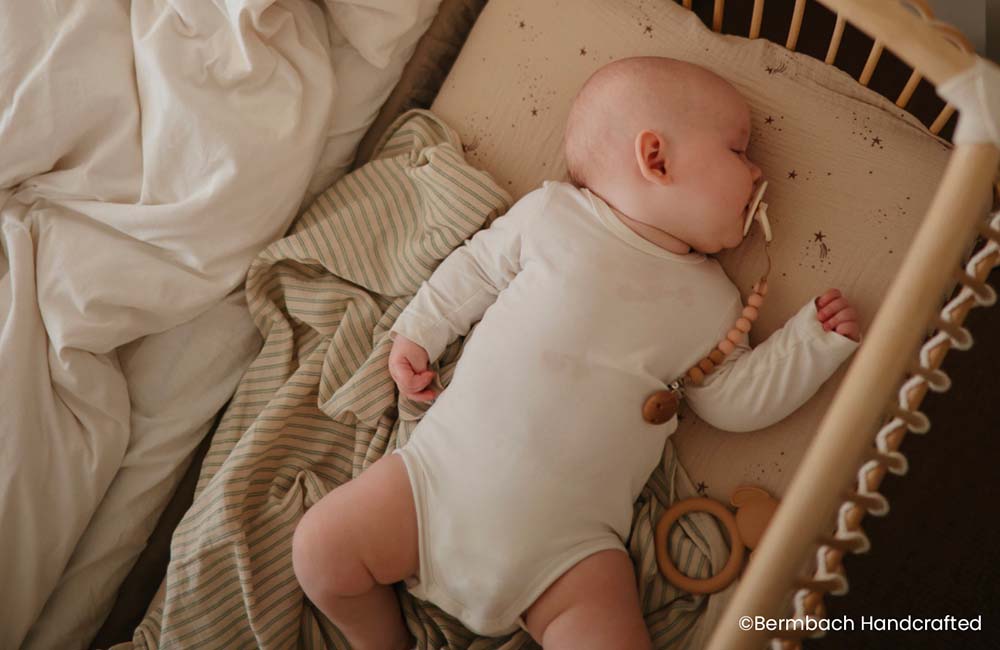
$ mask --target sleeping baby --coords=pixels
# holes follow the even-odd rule
[[[649,424],[641,413],[646,398],[683,374],[724,339],[743,309],[740,293],[711,254],[742,243],[745,212],[762,173],[747,155],[751,111],[739,92],[720,77],[696,65],[656,56],[618,60],[596,71],[576,96],[565,129],[565,154],[572,183],[551,181],[521,198],[509,212],[445,258],[394,324],[389,369],[403,397],[433,402],[405,446],[379,460],[357,478],[333,490],[306,513],[294,534],[293,559],[296,575],[310,600],[335,623],[355,650],[405,650],[413,645],[392,586],[402,580],[412,594],[437,606],[480,635],[502,636],[523,628],[546,649],[639,649],[652,647],[639,604],[634,569],[625,548],[635,501],[661,459],[666,439],[678,428],[676,415],[664,424]],[[686,402],[701,419],[724,430],[749,431],[773,424],[802,405],[860,344],[857,313],[837,290],[830,290],[809,303],[764,342],[751,349],[747,334],[700,385],[686,387]],[[439,392],[432,365],[451,341],[469,333],[448,389]]]

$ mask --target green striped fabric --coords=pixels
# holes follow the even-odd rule
[[[266,248],[253,263],[246,282],[249,307],[266,343],[245,374],[217,431],[201,471],[194,502],[175,531],[165,583],[127,648],[349,648],[342,635],[304,599],[291,568],[291,541],[295,525],[306,509],[334,487],[356,476],[390,450],[405,443],[426,406],[398,399],[387,369],[390,327],[422,282],[449,252],[511,206],[511,197],[486,174],[466,164],[457,134],[430,112],[417,110],[397,118],[380,142],[374,159],[327,190],[297,222],[289,236]],[[641,601],[657,648],[683,647],[703,617],[706,599],[682,593],[664,582],[657,572],[652,534],[664,504],[672,502],[676,464],[670,452],[667,463],[653,475],[635,506],[635,523],[627,546],[638,570]],[[398,586],[407,621],[421,648],[536,648],[525,631],[506,638],[478,638],[434,606],[416,600]],[[711,574],[708,558],[722,539],[712,519],[683,519],[670,537],[671,552],[685,573],[703,576]],[[440,361],[442,383],[450,381],[463,342],[452,343]]]

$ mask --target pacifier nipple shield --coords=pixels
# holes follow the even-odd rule
[[[766,179],[759,184],[756,192],[747,209],[743,231],[743,236],[746,236],[754,219],[759,221],[764,231],[766,241],[770,242],[772,238],[771,228],[766,214],[767,204],[761,200],[768,184]]]

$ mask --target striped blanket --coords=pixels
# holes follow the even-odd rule
[[[511,197],[486,174],[466,164],[457,134],[430,112],[415,110],[401,116],[382,137],[373,160],[325,191],[299,220],[289,236],[268,247],[253,263],[247,281],[247,299],[266,344],[243,378],[216,433],[202,469],[194,502],[174,534],[166,580],[131,642],[115,648],[349,648],[342,635],[302,596],[291,567],[291,544],[294,527],[304,511],[334,487],[354,477],[387,452],[405,443],[426,406],[398,398],[387,368],[390,327],[422,282],[450,251],[511,206]],[[691,482],[677,464],[669,443],[663,465],[654,473],[635,505],[634,527],[627,545],[637,571],[641,602],[657,648],[700,647],[725,597],[691,596],[668,585],[657,572],[652,532],[665,504],[693,493]],[[414,599],[399,585],[398,591],[408,625],[422,648],[515,650],[537,646],[523,630],[506,638],[478,638],[436,607]],[[675,526],[670,538],[671,552],[682,572],[704,577],[721,567],[728,551],[717,525],[706,515],[695,515]],[[441,381],[447,386],[461,351],[462,340],[454,342],[439,361]]]

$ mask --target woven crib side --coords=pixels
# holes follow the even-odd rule
[[[931,422],[919,409],[928,389],[945,393],[951,386],[950,378],[939,368],[950,349],[969,350],[973,342],[972,335],[962,324],[972,307],[994,306],[997,294],[985,280],[995,266],[1000,265],[1000,211],[995,211],[988,222],[980,224],[980,233],[985,243],[971,256],[964,269],[954,272],[961,289],[932,320],[936,331],[924,343],[908,368],[910,376],[899,388],[896,399],[888,404],[886,419],[858,471],[856,485],[843,494],[844,499],[837,511],[836,528],[831,535],[820,540],[814,558],[812,575],[798,579],[792,601],[794,618],[804,621],[801,630],[785,631],[771,642],[774,650],[792,650],[801,647],[802,639],[823,634],[805,627],[807,618],[820,619],[826,616],[824,594],[842,595],[848,592],[848,582],[842,561],[845,554],[866,552],[871,546],[861,524],[866,513],[882,517],[889,512],[889,503],[877,490],[888,472],[901,476],[907,472],[907,460],[899,449],[907,432],[927,433]]]
[[[973,306],[993,306],[997,295],[984,280],[1000,261],[1000,210],[985,223],[979,221],[971,191],[992,184],[997,192],[993,207],[1000,205],[1000,189],[995,174],[1000,153],[993,145],[963,145],[956,147],[936,195],[879,312],[786,495],[709,644],[711,650],[761,647],[768,632],[741,632],[737,619],[744,616],[781,616],[783,607],[800,620],[825,616],[824,595],[847,593],[847,580],[842,562],[844,554],[865,552],[870,546],[861,524],[865,514],[885,515],[889,504],[877,490],[886,473],[905,474],[908,462],[899,449],[907,430],[921,434],[929,429],[929,419],[918,409],[927,391],[946,392],[951,382],[939,368],[951,347],[966,351],[972,344],[972,335],[961,325]],[[922,78],[937,85],[973,62],[972,46],[956,28],[936,20],[924,0],[875,3],[856,0],[818,0],[837,15],[824,63],[834,65],[848,21],[874,39],[857,82],[867,87],[886,48],[913,68],[907,83],[894,100],[897,106],[906,108]],[[806,0],[796,0],[784,47],[795,50],[805,14]],[[800,648],[803,639],[818,633],[804,630],[784,631],[770,641],[775,649]],[[765,0],[754,0],[748,37],[759,38]],[[927,126],[932,133],[939,134],[956,111],[947,103]],[[963,266],[958,262],[978,229],[984,243]],[[725,1],[713,0],[712,30],[722,31]],[[958,294],[939,310],[940,297],[953,280],[958,282]],[[952,274],[940,273],[941,260],[954,260]],[[676,0],[691,10],[693,0]]]

